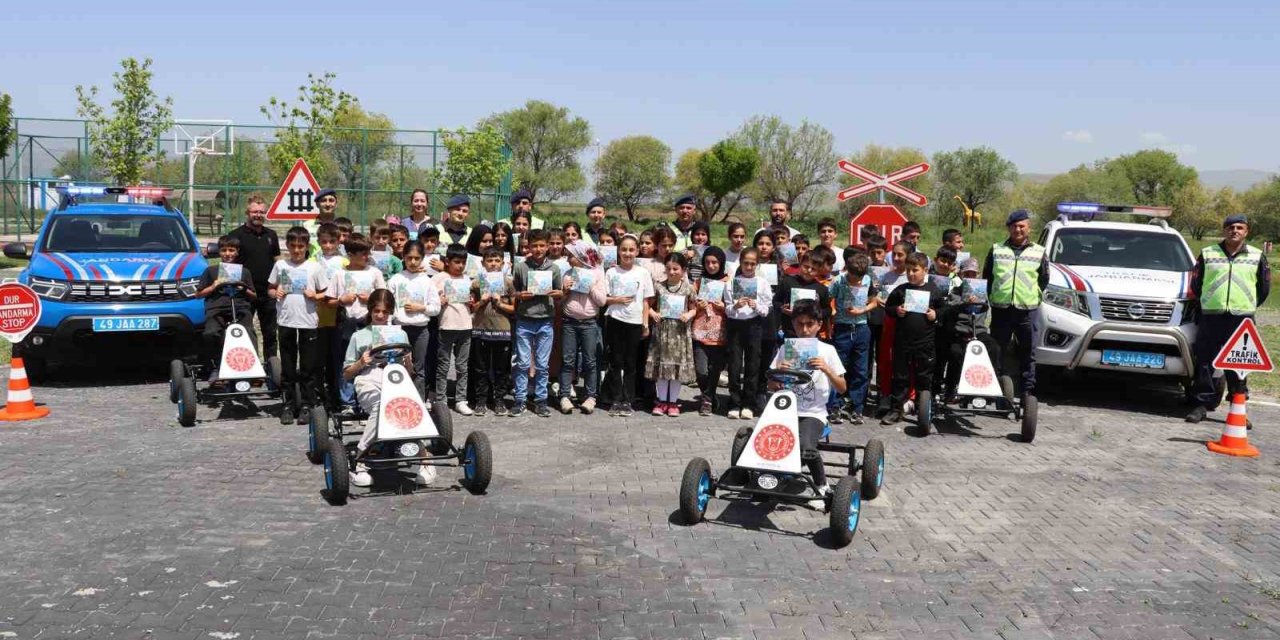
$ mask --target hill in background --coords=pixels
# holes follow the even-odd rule
[[[1239,192],[1244,191],[1257,184],[1277,175],[1275,172],[1247,169],[1241,170],[1197,170],[1201,181],[1209,189],[1218,189],[1222,187],[1230,187]],[[1046,183],[1057,174],[1037,173],[1025,173],[1020,176],[1026,180],[1038,184]]]

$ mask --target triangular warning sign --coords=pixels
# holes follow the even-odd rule
[[[267,218],[273,220],[308,220],[318,216],[319,210],[314,200],[320,189],[304,159],[298,158],[265,214]]]
[[[1252,318],[1245,318],[1225,344],[1213,362],[1213,366],[1217,369],[1230,370],[1242,373],[1253,372],[1269,372],[1273,370],[1273,364],[1266,350],[1259,332]]]

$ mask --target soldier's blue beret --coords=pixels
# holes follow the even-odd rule
[[[446,208],[451,209],[463,206],[470,206],[470,201],[468,197],[464,195],[455,195],[446,203]]]
[[[336,199],[337,195],[336,190],[331,188],[323,189],[316,195],[316,200],[318,200],[327,196],[334,196]]]
[[[1025,209],[1017,209],[1010,213],[1006,220],[1006,226],[1008,226],[1021,221],[1030,219],[1030,213]]]
[[[523,188],[518,190],[511,195],[510,203],[514,205],[518,203],[520,200],[525,199],[532,201],[532,194],[526,189]]]
[[[688,204],[696,204],[696,198],[691,194],[686,194],[681,196],[675,201],[674,206],[677,208],[683,205]]]
[[[1235,224],[1242,224],[1249,225],[1246,215],[1240,214],[1236,215],[1228,216],[1223,223],[1224,228]]]

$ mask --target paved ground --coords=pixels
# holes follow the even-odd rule
[[[497,475],[488,495],[475,497],[448,484],[412,494],[359,497],[342,508],[321,499],[322,472],[303,457],[304,431],[267,417],[214,420],[217,410],[203,409],[198,427],[178,428],[162,382],[84,381],[35,393],[54,410],[49,419],[0,428],[0,638],[275,638],[279,637],[794,638],[1002,637],[1007,638],[1276,638],[1280,633],[1280,475],[1279,409],[1253,405],[1258,460],[1209,455],[1199,441],[1219,435],[1220,423],[1189,426],[1179,420],[1175,397],[1122,380],[1083,381],[1104,391],[1045,397],[1039,438],[1031,446],[1010,441],[1013,423],[983,418],[973,430],[917,438],[911,429],[841,428],[838,433],[859,442],[875,434],[886,440],[888,463],[883,495],[868,505],[854,543],[841,551],[828,548],[825,515],[801,509],[713,501],[713,522],[685,528],[674,516],[679,475],[690,455],[703,455],[723,469],[737,422],[719,418],[582,417],[458,420],[459,438],[472,428],[485,428],[495,444]]]

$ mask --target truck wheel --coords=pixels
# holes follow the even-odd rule
[[[181,380],[179,384],[177,403],[177,417],[180,425],[187,427],[194,426],[196,421],[197,403],[197,396],[193,377],[184,376]]]
[[[439,434],[439,438],[432,440],[429,444],[428,449],[432,455],[446,455],[450,453],[452,446],[453,432],[452,417],[445,402],[441,401],[431,403],[429,414]]]
[[[686,467],[683,475],[679,497],[679,508],[685,523],[691,525],[696,524],[702,521],[712,493],[712,486],[710,466],[707,460],[699,457],[691,460]]]
[[[346,449],[341,440],[331,440],[323,458],[324,469],[327,497],[331,503],[338,505],[345,504],[350,491],[350,468]]]
[[[178,397],[181,380],[186,376],[186,366],[181,360],[175,359],[170,362],[169,391],[170,403],[177,403]]]
[[[931,432],[932,426],[932,396],[930,390],[917,390],[916,405],[917,426],[921,431],[921,435],[926,436]]]
[[[1035,395],[1028,394],[1023,397],[1021,428],[1021,438],[1024,443],[1031,443],[1034,439],[1036,434],[1038,417],[1038,401]]]
[[[878,495],[883,482],[884,464],[884,446],[881,440],[873,438],[869,440],[865,446],[860,478],[861,497],[868,500],[874,500]]]
[[[309,444],[307,454],[308,460],[315,464],[323,463],[325,453],[329,448],[331,438],[329,430],[329,419],[325,408],[322,403],[311,407],[308,425],[309,431]]]
[[[473,494],[483,494],[490,483],[492,475],[492,450],[486,434],[480,431],[472,431],[466,439],[463,450],[463,465],[466,488]]]
[[[834,491],[830,513],[830,526],[834,542],[837,547],[847,546],[852,540],[860,519],[861,503],[861,494],[853,477],[849,475],[841,478]]]

